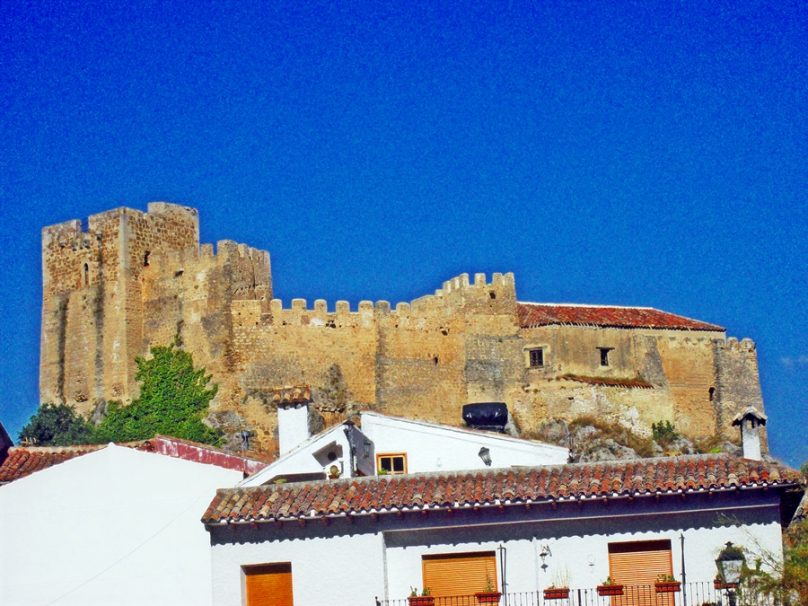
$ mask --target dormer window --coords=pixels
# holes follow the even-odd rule
[[[615,348],[607,347],[597,347],[600,355],[600,366],[610,366],[609,359],[609,352]]]

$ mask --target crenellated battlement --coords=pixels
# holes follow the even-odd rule
[[[660,419],[672,419],[684,436],[732,435],[727,421],[744,405],[763,410],[754,342],[710,331],[564,326],[522,328],[513,273],[462,273],[442,282],[437,288],[409,301],[363,300],[358,302],[273,298],[269,252],[229,240],[200,244],[198,211],[179,205],[152,201],[145,211],[122,207],[42,229],[43,295],[40,391],[42,401],[67,402],[88,415],[97,403],[115,399],[127,402],[137,396],[136,357],[146,355],[151,347],[178,340],[220,387],[212,405],[217,413],[227,412],[257,434],[259,444],[274,444],[277,408],[267,406],[267,395],[274,386],[309,384],[320,411],[345,411],[353,407],[371,407],[394,414],[456,424],[461,404],[477,401],[504,401],[520,427],[533,430],[549,418],[591,414],[621,422],[621,418],[647,432]],[[621,377],[636,377],[650,387],[640,390],[619,383]],[[592,379],[578,386],[552,378],[569,374]]]
[[[394,307],[386,300],[373,301],[361,300],[352,312],[350,301],[340,300],[330,307],[325,299],[316,299],[311,307],[306,299],[294,298],[286,308],[281,299],[271,299],[270,304],[270,315],[274,322],[281,325],[339,327],[368,327],[377,321],[391,320],[406,325],[406,320],[415,318],[426,320],[444,321],[446,316],[461,311],[463,307],[478,302],[515,302],[515,281],[512,273],[495,273],[489,283],[484,273],[477,273],[472,284],[469,279],[469,274],[464,273],[443,283],[443,287],[432,294],[423,296],[408,302],[397,302]]]
[[[751,353],[756,351],[756,343],[750,338],[746,338],[738,339],[734,337],[729,337],[724,340],[718,342],[718,347],[723,350],[732,352],[747,353]]]
[[[217,241],[215,252],[212,244],[207,244],[156,252],[149,255],[148,263],[152,277],[169,277],[179,271],[193,271],[197,269],[205,269],[213,266],[218,267],[229,265],[247,269],[254,275],[258,283],[265,284],[269,283],[270,265],[270,260],[268,251],[262,250],[228,240]]]

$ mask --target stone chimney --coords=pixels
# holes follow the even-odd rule
[[[282,456],[304,442],[310,437],[309,422],[309,407],[311,403],[311,388],[305,384],[300,386],[286,387],[274,390],[272,398],[278,409],[278,420],[279,454]]]
[[[761,450],[760,427],[766,425],[767,419],[766,415],[758,411],[755,407],[749,406],[735,417],[732,422],[732,426],[740,426],[742,445],[743,457],[752,460],[761,460]]]

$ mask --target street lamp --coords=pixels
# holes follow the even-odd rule
[[[740,582],[742,567],[745,560],[742,550],[728,541],[719,554],[716,560],[716,565],[718,569],[720,578],[726,589],[730,606],[735,606],[736,603],[734,590]]]
[[[486,447],[481,447],[478,453],[479,456],[482,460],[486,466],[491,466],[492,460],[490,454],[490,450]]]

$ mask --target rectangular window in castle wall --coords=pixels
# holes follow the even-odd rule
[[[544,350],[540,348],[529,349],[529,365],[531,368],[542,367],[544,366]]]
[[[379,453],[376,458],[378,475],[392,475],[407,474],[407,468],[406,453]]]
[[[600,347],[598,348],[600,355],[600,366],[609,366],[609,352],[615,348],[605,347]]]

